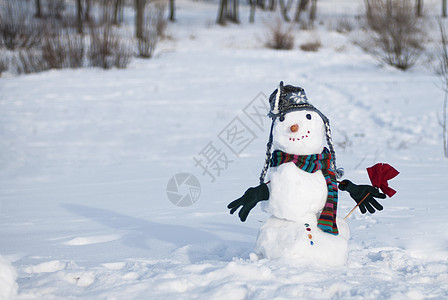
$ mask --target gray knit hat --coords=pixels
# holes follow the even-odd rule
[[[290,85],[283,86],[283,81],[281,81],[277,89],[273,91],[269,98],[270,110],[268,116],[272,118],[272,122],[269,139],[267,146],[265,166],[264,167],[260,177],[260,183],[264,183],[264,178],[267,172],[271,155],[271,150],[273,139],[273,127],[276,119],[279,118],[280,122],[282,122],[286,113],[299,110],[308,110],[315,111],[322,119],[324,123],[326,131],[326,138],[332,158],[331,165],[337,176],[339,178],[343,176],[343,169],[337,169],[336,164],[336,159],[333,142],[331,136],[330,123],[328,118],[321,112],[311,104],[308,101],[307,97],[303,88]]]

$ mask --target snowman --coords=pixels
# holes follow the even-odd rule
[[[256,244],[255,251],[259,258],[277,259],[284,258],[302,263],[316,263],[335,266],[345,264],[348,250],[349,228],[345,221],[336,217],[338,197],[337,179],[343,175],[342,169],[337,169],[329,122],[328,118],[309,102],[302,88],[289,85],[284,86],[282,81],[279,86],[270,96],[270,115],[272,123],[266,156],[266,162],[260,177],[260,185],[248,189],[243,196],[227,205],[232,214],[241,207],[239,214],[241,221],[245,221],[250,211],[257,203],[262,201],[262,209],[271,215],[260,228]],[[264,182],[269,167],[269,175]]]

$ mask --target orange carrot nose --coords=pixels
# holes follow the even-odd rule
[[[290,128],[291,132],[296,132],[300,129],[299,128],[298,124],[293,124]]]

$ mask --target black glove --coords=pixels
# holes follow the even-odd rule
[[[359,206],[359,208],[362,214],[366,214],[366,209],[371,213],[375,212],[374,206],[378,210],[382,210],[383,206],[377,202],[374,198],[375,197],[383,199],[386,198],[386,195],[379,192],[379,190],[372,186],[368,185],[357,185],[348,180],[343,180],[338,186],[340,190],[344,190],[348,191],[351,197],[358,203],[368,194],[370,193]]]
[[[226,208],[231,209],[230,212],[232,215],[241,205],[242,207],[239,213],[240,220],[243,222],[245,221],[251,209],[255,207],[258,202],[270,199],[269,198],[269,190],[266,184],[263,183],[256,187],[252,187],[247,190],[246,191],[243,196],[232,202]]]

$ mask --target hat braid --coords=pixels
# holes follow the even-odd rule
[[[342,168],[337,169],[336,162],[336,156],[334,148],[334,145],[332,141],[331,132],[329,121],[327,118],[325,122],[324,122],[326,129],[326,139],[330,149],[330,152],[332,156],[331,164],[331,168],[333,169],[336,174],[337,178],[341,178],[342,177],[344,173],[344,169]]]
[[[260,176],[260,184],[263,184],[268,169],[271,156],[271,151],[273,140],[273,129],[275,121],[275,117],[274,117],[272,122],[270,131],[269,140],[267,144],[267,148],[266,153],[265,163]]]

